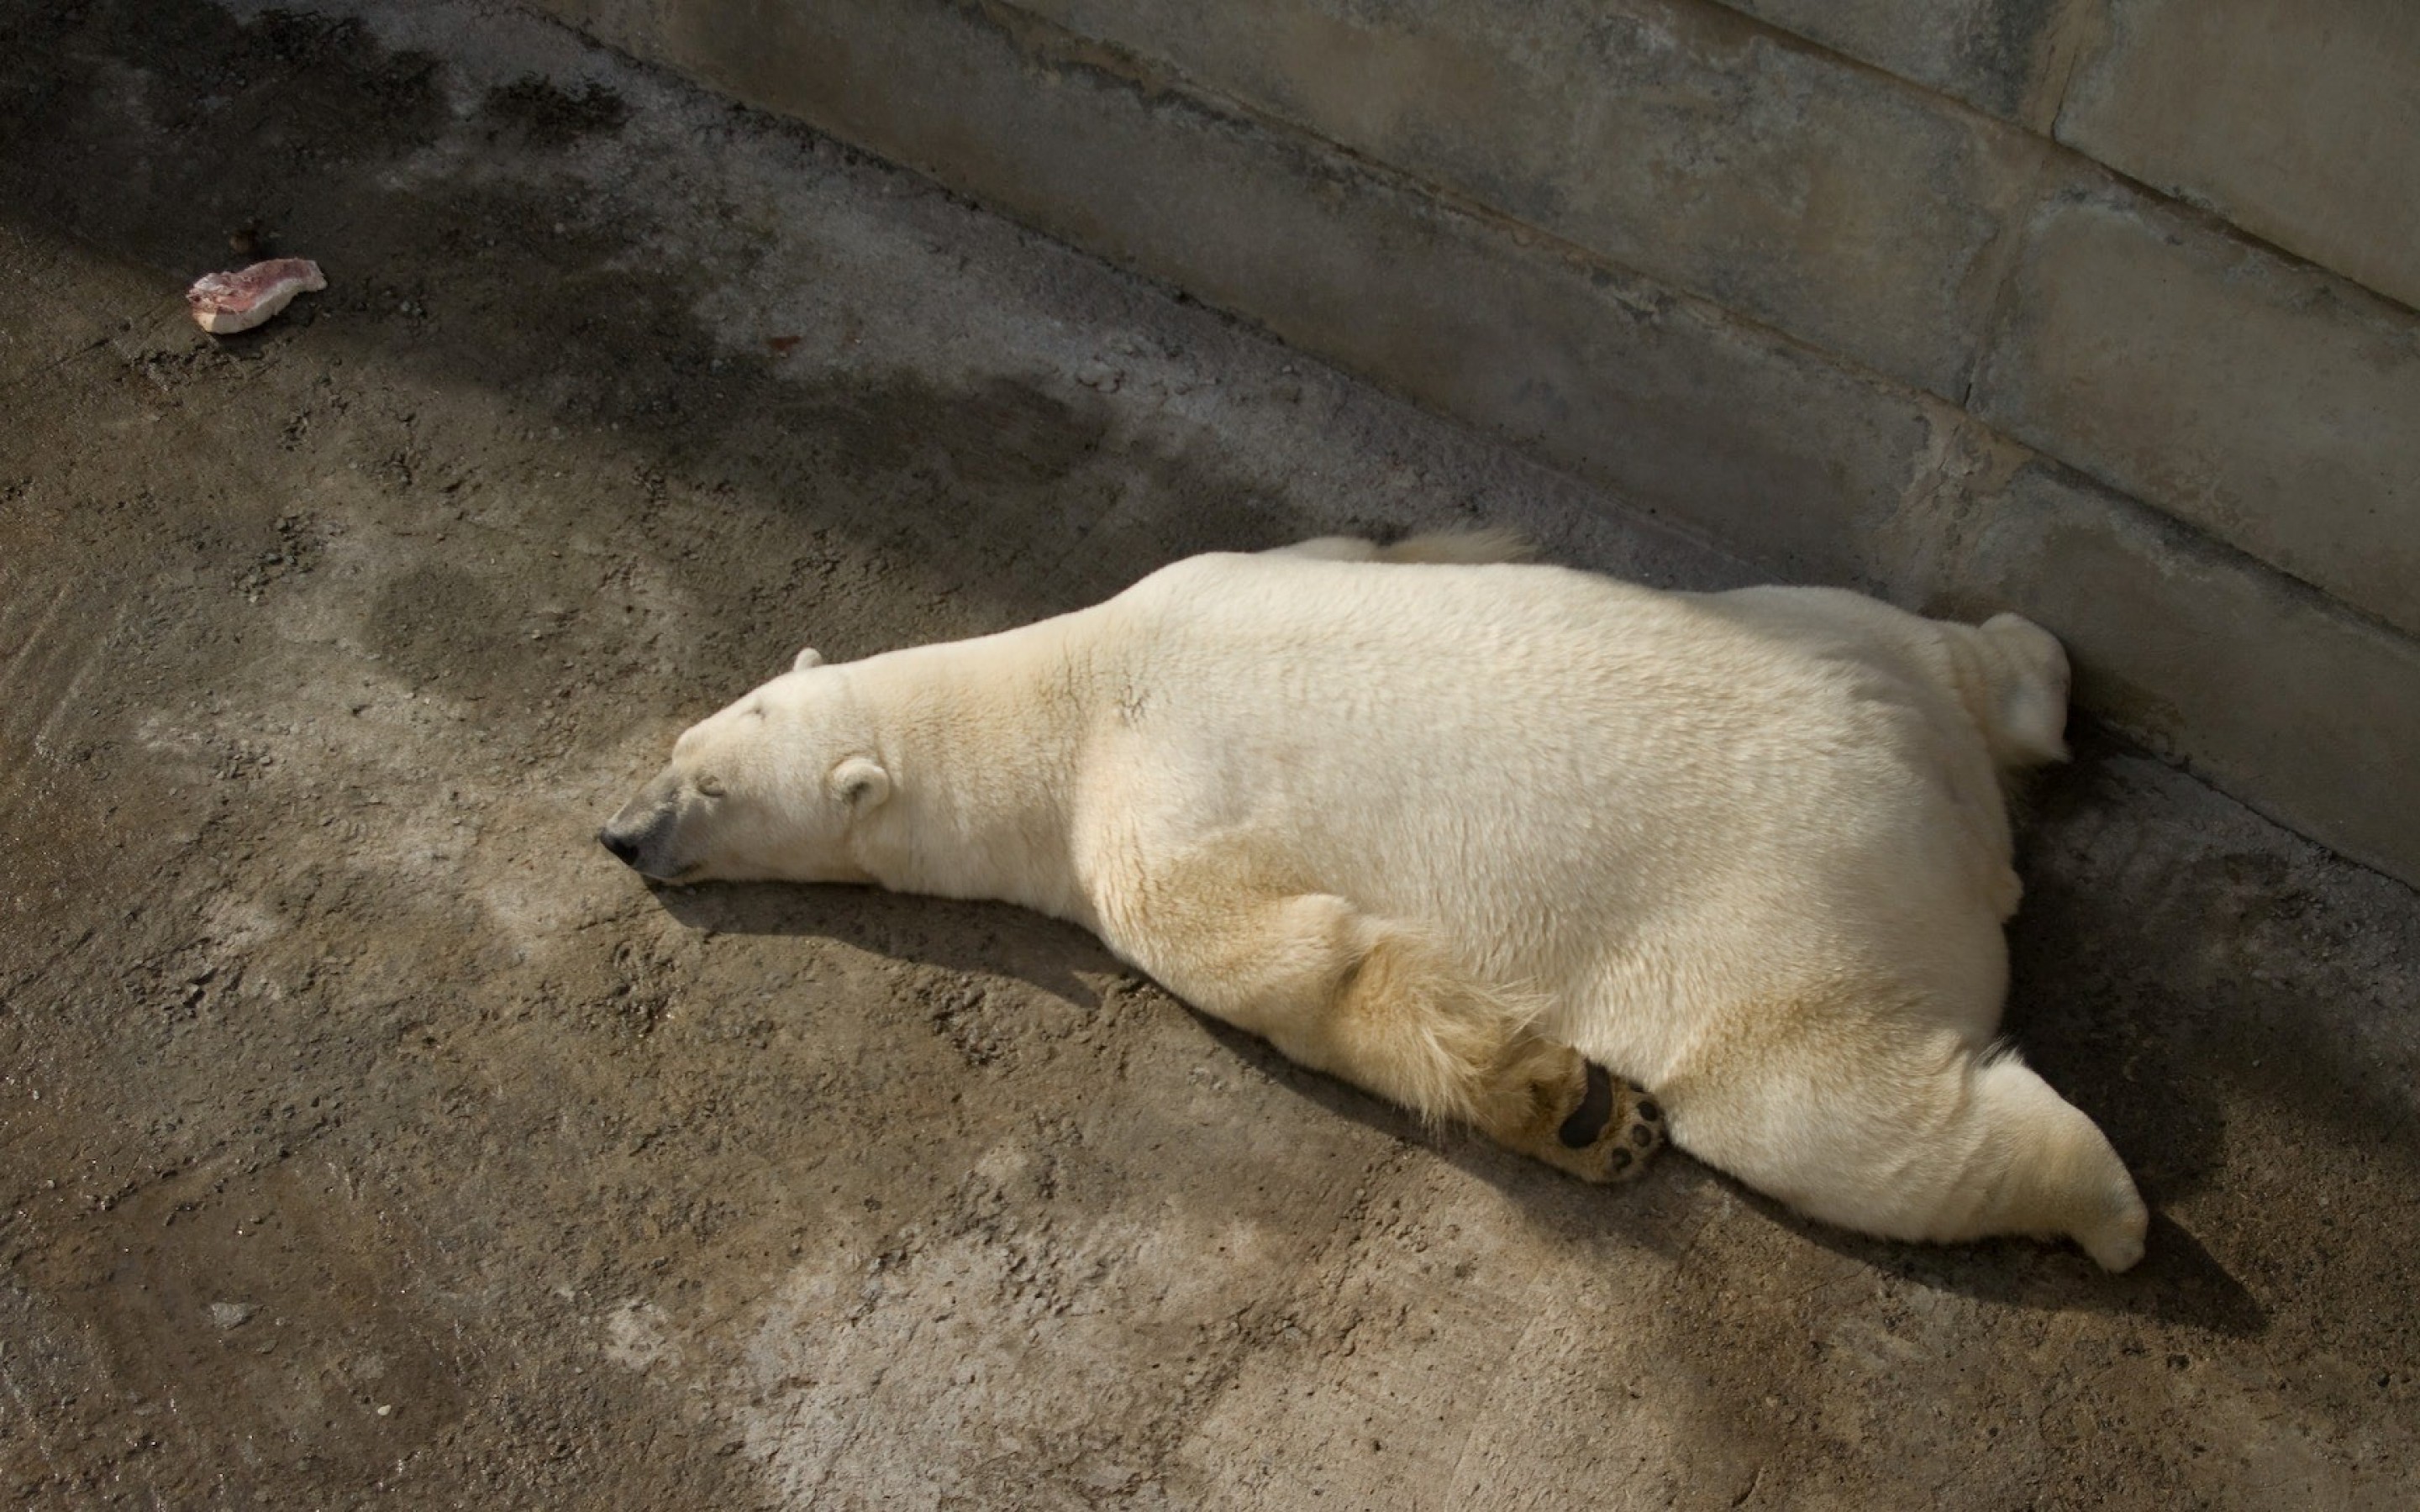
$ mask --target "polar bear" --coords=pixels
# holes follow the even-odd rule
[[[1390,548],[1342,538],[1178,561],[1101,605],[1002,633],[830,665],[802,651],[794,668],[683,733],[665,766],[599,832],[607,848],[650,879],[803,879],[1013,903],[1076,922],[1197,1008],[1265,1038],[1294,1059],[1598,1181],[1634,1175],[1665,1131],[1678,1147],[1815,1218],[1884,1237],[1947,1242],[2002,1234],[2071,1238],[2112,1272],[2140,1258],[2148,1212],[2103,1134],[1995,1039],[2008,977],[2003,924],[2020,900],[2002,780],[2020,768],[2062,758],[2068,663],[2050,634],[2008,613],[1977,627],[1929,620],[1841,590],[1768,587],[1709,594],[1660,592],[1568,569],[1518,563],[1498,537],[1424,537]]]

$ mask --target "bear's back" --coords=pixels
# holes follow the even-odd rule
[[[1946,796],[1945,769],[1978,759],[1932,716],[1937,698],[1887,658],[1858,656],[1855,637],[1801,638],[1727,612],[1719,596],[1673,595],[1551,566],[1367,564],[1268,555],[1200,557],[1170,566],[1104,608],[1105,663],[1123,683],[1111,748],[1149,779],[1130,795],[1156,844],[1184,845],[1210,833],[1248,833],[1285,851],[1317,885],[1380,911],[1448,922],[1515,964],[1568,967],[1578,952],[1657,949],[1658,942],[1758,919],[1755,949],[1780,949],[1802,925],[1813,949],[1931,930],[1992,865]]]

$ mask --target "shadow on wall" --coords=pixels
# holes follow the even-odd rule
[[[2409,890],[2392,880],[2342,863],[2316,844],[2278,834],[2234,807],[2094,732],[2083,733],[2075,764],[2043,786],[2018,860],[2029,890],[2009,934],[2015,981],[2009,1024],[2040,1069],[2101,1119],[2151,1189],[2172,1198],[2200,1192],[2219,1174],[2236,1119],[2257,1114],[2281,1127],[2319,1122],[2409,1179],[2420,1165],[2420,1126],[2412,1094],[2410,1003],[2393,998],[2412,979]],[[2201,812],[2159,811],[2179,795]]]

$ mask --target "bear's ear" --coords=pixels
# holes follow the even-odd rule
[[[805,647],[799,652],[794,659],[792,667],[792,671],[802,671],[823,665],[824,659],[818,651],[812,647]]]
[[[891,780],[886,770],[875,761],[861,756],[845,759],[830,772],[830,786],[833,796],[850,807],[871,809],[887,799],[891,787]]]

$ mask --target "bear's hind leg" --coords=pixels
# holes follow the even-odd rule
[[[1666,1141],[1661,1106],[1641,1089],[1570,1048],[1524,1031],[1508,1045],[1485,1082],[1471,1121],[1497,1143],[1591,1182],[1607,1183],[1634,1180]]]
[[[1502,1145],[1587,1180],[1609,1182],[1632,1180],[1664,1141],[1661,1108],[1641,1091],[1566,1045],[1544,1040],[1530,1030],[1537,1004],[1494,991],[1471,978],[1415,933],[1380,927],[1375,940],[1345,977],[1324,1010],[1268,1037],[1293,1058],[1355,1081],[1434,1118],[1458,1117]]]
[[[1895,1046],[1878,1046],[1810,1027],[1784,1043],[1685,1071],[1662,1088],[1675,1140],[1684,1149],[1818,1219],[1887,1238],[1952,1242],[2002,1235],[2074,1239],[2105,1270],[2125,1271],[2142,1256],[2149,1215],[2126,1169],[2100,1129],[2012,1056],[1979,1055],[1947,1033]]]
[[[1147,912],[1105,919],[1104,936],[1118,950],[1201,1010],[1263,1037],[1300,1064],[1341,1077],[1433,1119],[1466,1120],[1498,1142],[1586,1180],[1612,1182],[1637,1175],[1663,1141],[1661,1111],[1638,1089],[1530,1031],[1537,1005],[1479,982],[1415,932],[1372,918],[1334,894],[1256,892],[1197,865],[1141,891],[1153,901]]]

